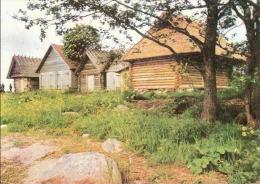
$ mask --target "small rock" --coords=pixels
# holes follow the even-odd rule
[[[29,168],[28,175],[23,184],[39,184],[43,183],[62,184],[122,184],[122,180],[120,172],[117,166],[116,162],[102,154],[94,152],[86,152],[84,153],[68,154],[61,157],[57,159],[51,159],[42,161]]]
[[[234,120],[236,123],[246,125],[247,123],[247,118],[245,113],[239,113],[235,118]]]
[[[56,149],[56,148],[52,146],[42,145],[38,143],[37,143],[25,148],[21,148],[13,147],[11,149],[2,151],[2,155],[4,159],[5,158],[14,162],[20,163],[24,165],[29,165],[33,163],[35,161],[57,150]]]
[[[108,139],[102,143],[102,149],[107,152],[110,153],[114,153],[121,152],[122,150],[122,143],[119,141],[115,139]]]
[[[118,110],[126,111],[130,109],[125,105],[121,105],[123,104],[119,105],[115,108]]]
[[[77,112],[64,112],[61,114],[65,115],[72,116],[79,116],[79,113]]]
[[[1,129],[7,128],[7,125],[3,124],[1,125]]]
[[[88,134],[83,134],[82,137],[85,138],[89,138],[90,135]]]

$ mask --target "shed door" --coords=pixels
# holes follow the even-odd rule
[[[93,91],[95,87],[95,83],[94,79],[95,81],[94,75],[88,75],[86,81],[87,79],[87,90],[89,91]]]
[[[20,86],[21,92],[24,92],[25,91],[24,80],[25,79],[20,79]]]
[[[69,72],[63,72],[62,77],[62,86],[63,84],[62,88],[64,89],[68,89],[69,87],[69,81],[70,83],[69,78],[70,80],[69,76]]]
[[[57,75],[57,89],[62,89],[62,72],[58,72]]]
[[[120,74],[119,73],[115,73],[115,88],[118,89],[120,88]]]

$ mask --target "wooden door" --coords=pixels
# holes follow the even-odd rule
[[[95,80],[94,75],[88,75],[86,80],[87,82],[87,90],[89,91],[93,91],[95,88]]]

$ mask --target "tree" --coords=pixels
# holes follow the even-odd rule
[[[76,71],[76,75],[79,75],[78,74],[81,69],[85,64],[87,60],[86,50],[89,49],[100,49],[100,37],[98,33],[98,30],[88,25],[77,25],[73,28],[68,30],[67,31],[64,35],[63,40],[64,38],[64,47],[63,49],[66,56],[70,59],[79,62],[80,64]]]
[[[118,28],[120,32],[125,33],[129,38],[128,30],[134,31],[143,37],[150,39],[158,44],[167,48],[175,55],[175,50],[168,45],[160,41],[160,37],[155,37],[148,33],[144,34],[142,29],[153,26],[153,21],[159,22],[159,24],[170,29],[174,32],[178,32],[187,36],[201,51],[201,56],[203,60],[203,66],[200,71],[202,74],[204,81],[204,87],[205,91],[202,116],[203,119],[214,122],[216,118],[217,99],[215,59],[215,51],[217,36],[218,23],[221,18],[226,15],[227,10],[229,9],[228,2],[220,0],[199,0],[195,1],[189,0],[177,0],[173,1],[169,0],[161,1],[157,0],[153,1],[140,0],[137,4],[136,1],[128,0],[69,0],[71,1],[63,0],[52,1],[46,0],[39,1],[29,1],[27,7],[27,11],[20,10],[18,16],[14,17],[26,23],[27,29],[34,25],[39,25],[41,28],[41,37],[45,37],[45,31],[48,25],[55,25],[57,33],[62,34],[64,31],[64,25],[71,21],[81,20],[91,16],[95,20],[99,20],[103,27],[108,27],[107,30],[102,30],[103,33],[109,34],[108,30],[113,29]],[[206,21],[205,30],[201,32],[201,36],[205,39],[203,40],[199,39],[188,31],[189,22],[191,22],[190,18],[184,17],[188,23],[187,27],[182,27],[178,25],[178,22],[174,22],[173,16],[178,20],[179,15],[185,11],[189,11],[193,10],[197,12],[192,18],[195,19],[196,16],[206,16]],[[38,10],[45,12],[47,19],[45,17],[35,18],[30,17],[28,13]]]
[[[243,22],[246,28],[247,44],[247,49],[246,47],[247,55],[247,60],[246,75],[248,79],[246,82],[245,87],[246,91],[245,92],[245,108],[247,116],[247,122],[253,126],[257,125],[256,128],[260,128],[260,0],[255,1],[249,0],[246,1],[242,0],[234,0],[232,3],[232,7],[236,14]],[[256,98],[257,102],[254,110],[253,108],[252,93],[255,85],[256,87]],[[255,75],[257,68],[258,65],[258,73],[256,81],[257,81],[256,86],[253,79],[256,77]],[[255,111],[255,116],[254,114]]]

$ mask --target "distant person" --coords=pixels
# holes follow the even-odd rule
[[[10,83],[9,87],[9,91],[12,92],[12,84]]]
[[[1,88],[2,88],[1,91],[4,92],[5,90],[4,91],[5,87],[4,83],[2,83]]]

